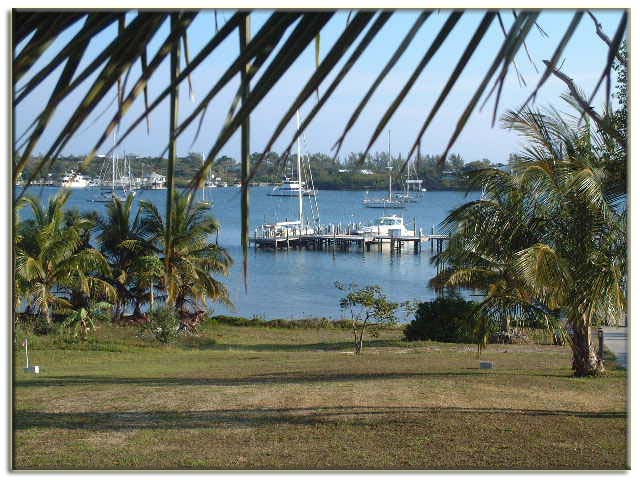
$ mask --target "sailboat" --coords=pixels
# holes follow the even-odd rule
[[[389,193],[387,198],[379,198],[369,199],[367,191],[367,197],[362,202],[365,207],[372,208],[379,208],[398,209],[406,207],[405,202],[393,197],[392,188],[392,177],[391,173],[392,169],[391,162],[390,137],[390,132],[389,130],[388,154],[389,156],[387,169],[389,170]]]
[[[131,178],[130,167],[129,168],[128,175],[124,176],[124,171],[126,168],[126,155],[123,160],[123,172],[118,172],[118,159],[114,151],[111,157],[111,181],[103,181],[103,187],[102,198],[93,200],[94,202],[105,203],[111,202],[114,198],[124,202],[129,194],[135,195],[136,191],[133,187]],[[122,192],[116,191],[119,186]]]
[[[399,200],[406,203],[416,203],[422,196],[422,186],[423,180],[415,178],[411,178],[411,162],[407,166],[407,174],[405,182],[405,187],[403,193],[394,193],[393,196],[394,199]],[[415,186],[415,192],[413,188],[411,188]]]
[[[298,220],[288,221],[282,221],[271,224],[264,224],[259,229],[263,236],[272,237],[306,235],[310,235],[316,232],[314,228],[305,224],[303,205],[303,199],[304,193],[302,188],[298,188],[296,192],[298,199]],[[297,172],[298,176],[297,185],[303,185],[302,178],[300,134],[297,139]],[[300,119],[299,110],[296,112],[297,130],[300,130]]]

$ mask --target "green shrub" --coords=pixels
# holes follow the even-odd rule
[[[418,304],[415,319],[404,328],[405,339],[409,341],[428,340],[447,342],[472,343],[476,341],[475,328],[471,315],[477,304],[457,297],[448,297]]]
[[[148,322],[142,325],[142,333],[151,333],[157,341],[166,344],[174,341],[178,335],[178,331],[180,324],[179,318],[175,309],[168,307],[161,307],[150,312]]]

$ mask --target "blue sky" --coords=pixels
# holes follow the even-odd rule
[[[306,131],[305,151],[329,153],[353,110],[413,23],[418,14],[414,9],[395,13]],[[422,124],[482,17],[483,11],[467,11],[440,50],[422,74],[389,124],[392,153],[406,155]],[[449,14],[441,10],[428,19],[405,54],[379,88],[345,141],[341,154],[364,149],[379,119],[415,67]],[[468,66],[423,138],[422,153],[442,153],[462,111],[493,59],[503,37],[498,22],[494,21],[488,33],[478,47]],[[550,37],[545,37],[533,28],[526,42],[538,72],[522,50],[515,61],[528,86],[520,86],[512,68],[501,97],[500,112],[519,106],[535,86],[543,70],[542,60],[549,58],[572,18],[574,11],[546,10],[540,16],[538,22]],[[315,55],[312,43],[254,112],[251,132],[252,152],[263,148],[278,122],[315,68]],[[483,110],[474,112],[452,151],[461,154],[466,161],[488,158],[495,162],[506,161],[508,154],[521,148],[520,139],[513,133],[491,124],[492,100]],[[607,47],[596,35],[592,20],[585,15],[564,54],[562,69],[587,93],[592,91],[606,61]],[[177,144],[180,155],[193,151],[206,153],[217,137],[238,84],[237,80],[228,85],[214,100],[208,109],[200,136],[193,142],[195,129],[188,130]],[[143,124],[125,140],[123,147],[127,152],[149,155],[160,155],[166,146],[168,127],[168,106],[166,102],[152,113],[150,135]],[[192,78],[196,100],[203,97],[238,53],[238,35],[231,35],[208,60],[195,71]],[[83,154],[91,149],[116,107],[108,98],[64,150],[64,154]],[[16,109],[16,126],[19,135],[40,111],[55,81],[50,79]],[[190,55],[194,57],[215,29],[213,11],[206,11],[197,17],[189,31]],[[59,109],[50,129],[35,151],[43,153],[62,127],[69,113],[81,99],[78,94],[73,96]],[[537,102],[539,106],[554,105],[563,110],[571,111],[558,97],[566,90],[560,81],[551,76],[539,93]],[[322,32],[322,55],[326,53],[345,26],[348,12],[340,11],[332,18]],[[595,14],[608,35],[612,37],[622,14],[621,10],[595,10]],[[168,76],[167,61],[149,86],[151,99],[165,87]],[[185,83],[181,88],[180,117],[184,118],[194,108]],[[103,48],[112,37],[116,29],[111,29],[93,40],[88,57]],[[237,158],[239,153],[239,135],[235,134],[221,152]],[[271,12],[259,11],[252,13],[252,30],[256,32]],[[274,147],[279,152],[290,140],[295,128],[293,121]],[[150,58],[166,35],[168,29],[166,24],[158,33],[150,46]],[[79,27],[74,27],[52,47],[52,52],[63,46]],[[386,150],[387,131],[373,146],[373,150]],[[130,119],[142,110],[141,98],[128,114]],[[231,11],[218,11],[218,20],[221,24],[232,15]],[[300,112],[304,116],[313,107],[315,94]],[[513,20],[510,10],[502,13],[508,28]],[[603,94],[596,98],[596,106],[603,105]],[[45,63],[46,58],[32,69],[32,73]],[[324,82],[321,91],[330,83],[332,76]],[[140,70],[137,65],[131,74],[135,77]],[[110,147],[110,141],[101,150]]]

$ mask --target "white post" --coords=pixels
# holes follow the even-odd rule
[[[25,348],[26,362],[26,368],[28,369],[30,366],[28,354],[28,340],[29,339],[25,338],[23,344]]]

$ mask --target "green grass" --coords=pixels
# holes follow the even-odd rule
[[[370,339],[362,356],[351,354],[350,331],[338,329],[243,327],[222,324],[206,327],[199,337],[184,337],[169,347],[135,337],[136,329],[101,327],[92,341],[78,346],[48,337],[33,338],[33,361],[43,368],[39,377],[23,373],[21,352],[17,355],[14,422],[14,467],[18,469],[547,469],[624,469],[627,465],[626,373],[609,363],[607,376],[591,379],[571,378],[569,349],[545,345],[491,345],[481,357],[495,361],[495,370],[479,370],[474,346],[428,342],[405,343],[399,329],[382,330],[378,338]]]

